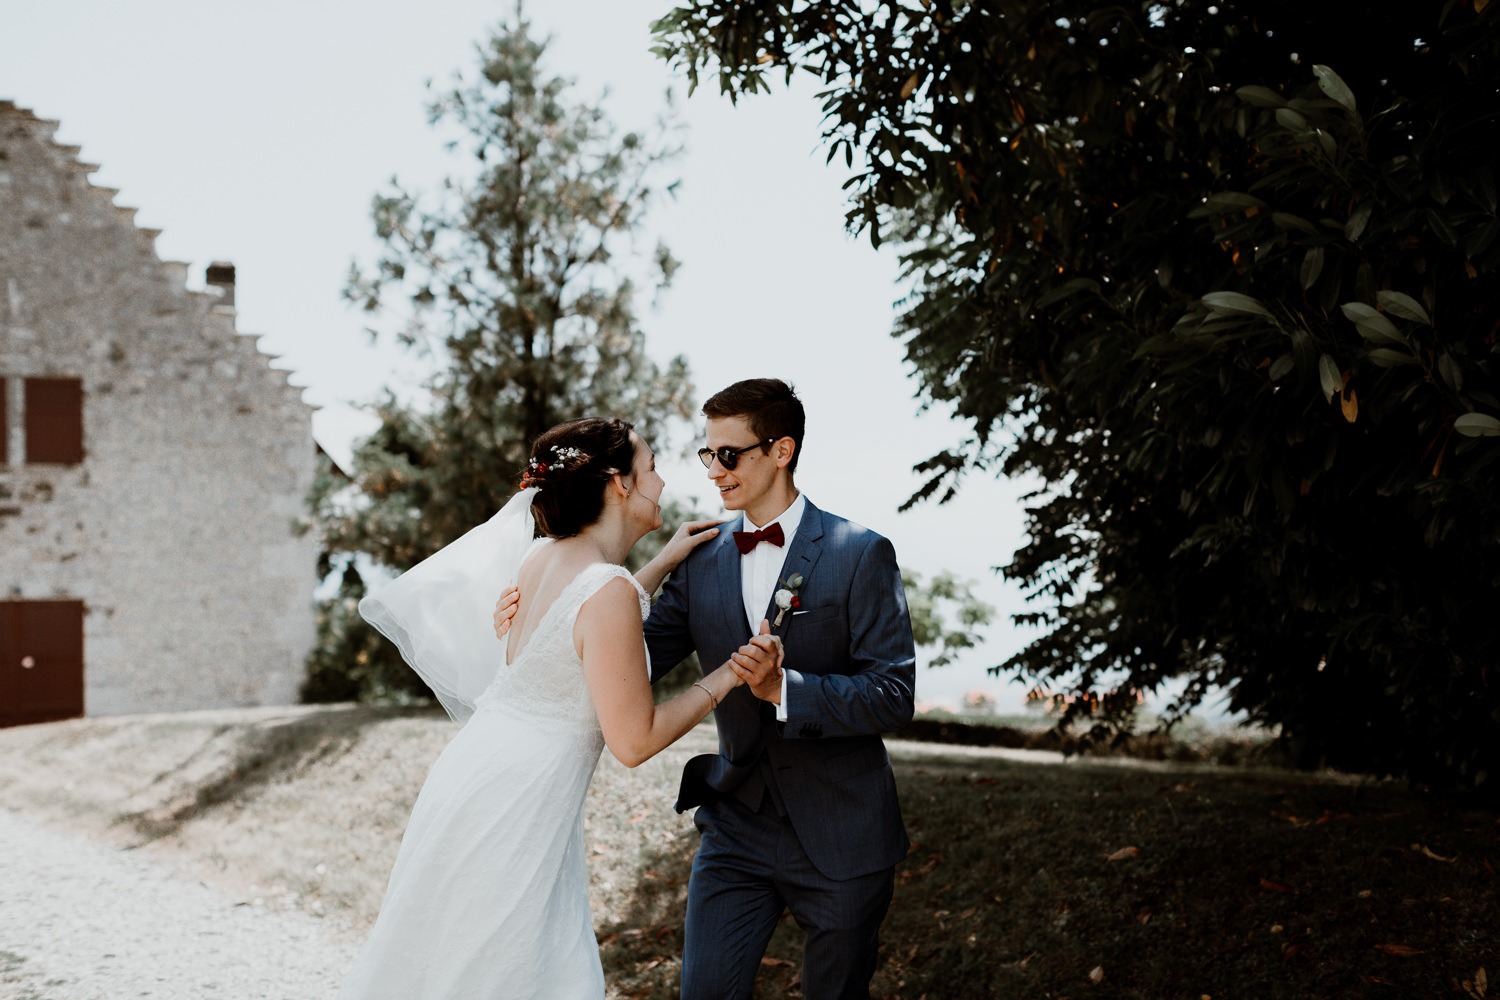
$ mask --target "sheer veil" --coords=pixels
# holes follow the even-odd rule
[[[492,609],[501,592],[515,582],[520,565],[534,543],[535,530],[531,506],[536,487],[518,492],[497,514],[362,600],[358,606],[362,617],[397,645],[405,661],[423,678],[455,721],[463,722],[473,713],[475,700],[485,691],[504,662],[506,642],[493,636]]]

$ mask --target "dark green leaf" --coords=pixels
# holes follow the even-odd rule
[[[1351,112],[1356,111],[1356,101],[1353,93],[1341,78],[1328,66],[1318,64],[1313,66],[1313,71],[1317,79],[1319,86],[1325,94]]]
[[[1283,106],[1287,103],[1282,96],[1269,88],[1258,85],[1248,85],[1237,89],[1236,94],[1247,103],[1259,108],[1278,108]]]
[[[1376,299],[1379,309],[1391,315],[1430,326],[1432,321],[1423,307],[1414,299],[1403,293],[1391,290],[1377,291]]]
[[[1347,303],[1340,307],[1345,316],[1355,323],[1360,335],[1368,339],[1406,345],[1405,339],[1390,320],[1372,307],[1364,303]]]
[[[1476,437],[1500,436],[1500,419],[1484,414],[1470,412],[1457,417],[1454,422],[1454,429],[1465,436]]]
[[[1303,290],[1311,289],[1316,282],[1323,269],[1325,254],[1323,247],[1319,246],[1309,249],[1304,256],[1300,272],[1300,280]]]
[[[1205,294],[1202,298],[1203,302],[1216,312],[1259,315],[1270,319],[1271,314],[1260,302],[1249,296],[1235,292],[1224,291]]]
[[[1337,364],[1331,356],[1324,354],[1319,357],[1318,367],[1320,383],[1326,402],[1331,402],[1335,394],[1339,393],[1343,385],[1342,376]]]
[[[1388,348],[1374,348],[1369,351],[1367,357],[1377,366],[1387,368],[1415,364],[1416,360],[1409,351],[1404,351]]]
[[[1358,240],[1365,230],[1371,217],[1373,206],[1369,201],[1358,206],[1351,215],[1345,227],[1345,236],[1351,240]]]

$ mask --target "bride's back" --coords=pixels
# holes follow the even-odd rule
[[[478,706],[561,721],[567,720],[588,728],[596,736],[599,728],[574,639],[574,627],[581,606],[613,577],[629,577],[628,571],[618,565],[599,561],[597,551],[556,541],[539,544],[522,566],[517,582],[524,596],[506,643],[505,657],[493,683],[478,702]]]
[[[583,570],[598,562],[596,553],[590,558],[574,546],[544,538],[539,540],[520,568],[516,583],[518,588],[527,598],[519,604],[509,633],[505,656],[506,666],[513,665],[530,640],[537,627],[546,617],[552,606]]]

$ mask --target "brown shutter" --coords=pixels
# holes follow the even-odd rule
[[[79,464],[83,458],[83,397],[81,380],[66,378],[27,378],[24,391],[25,455],[27,464]]]
[[[7,392],[9,381],[0,375],[0,466],[8,465],[8,446],[9,438],[8,415],[8,401]]]

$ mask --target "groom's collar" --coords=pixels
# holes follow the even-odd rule
[[[784,532],[788,535],[794,534],[801,525],[805,510],[809,505],[805,494],[799,492],[795,500],[781,514],[762,525],[752,522],[749,518],[747,513],[742,514],[742,523],[745,530],[761,530],[775,523],[780,523]]]

